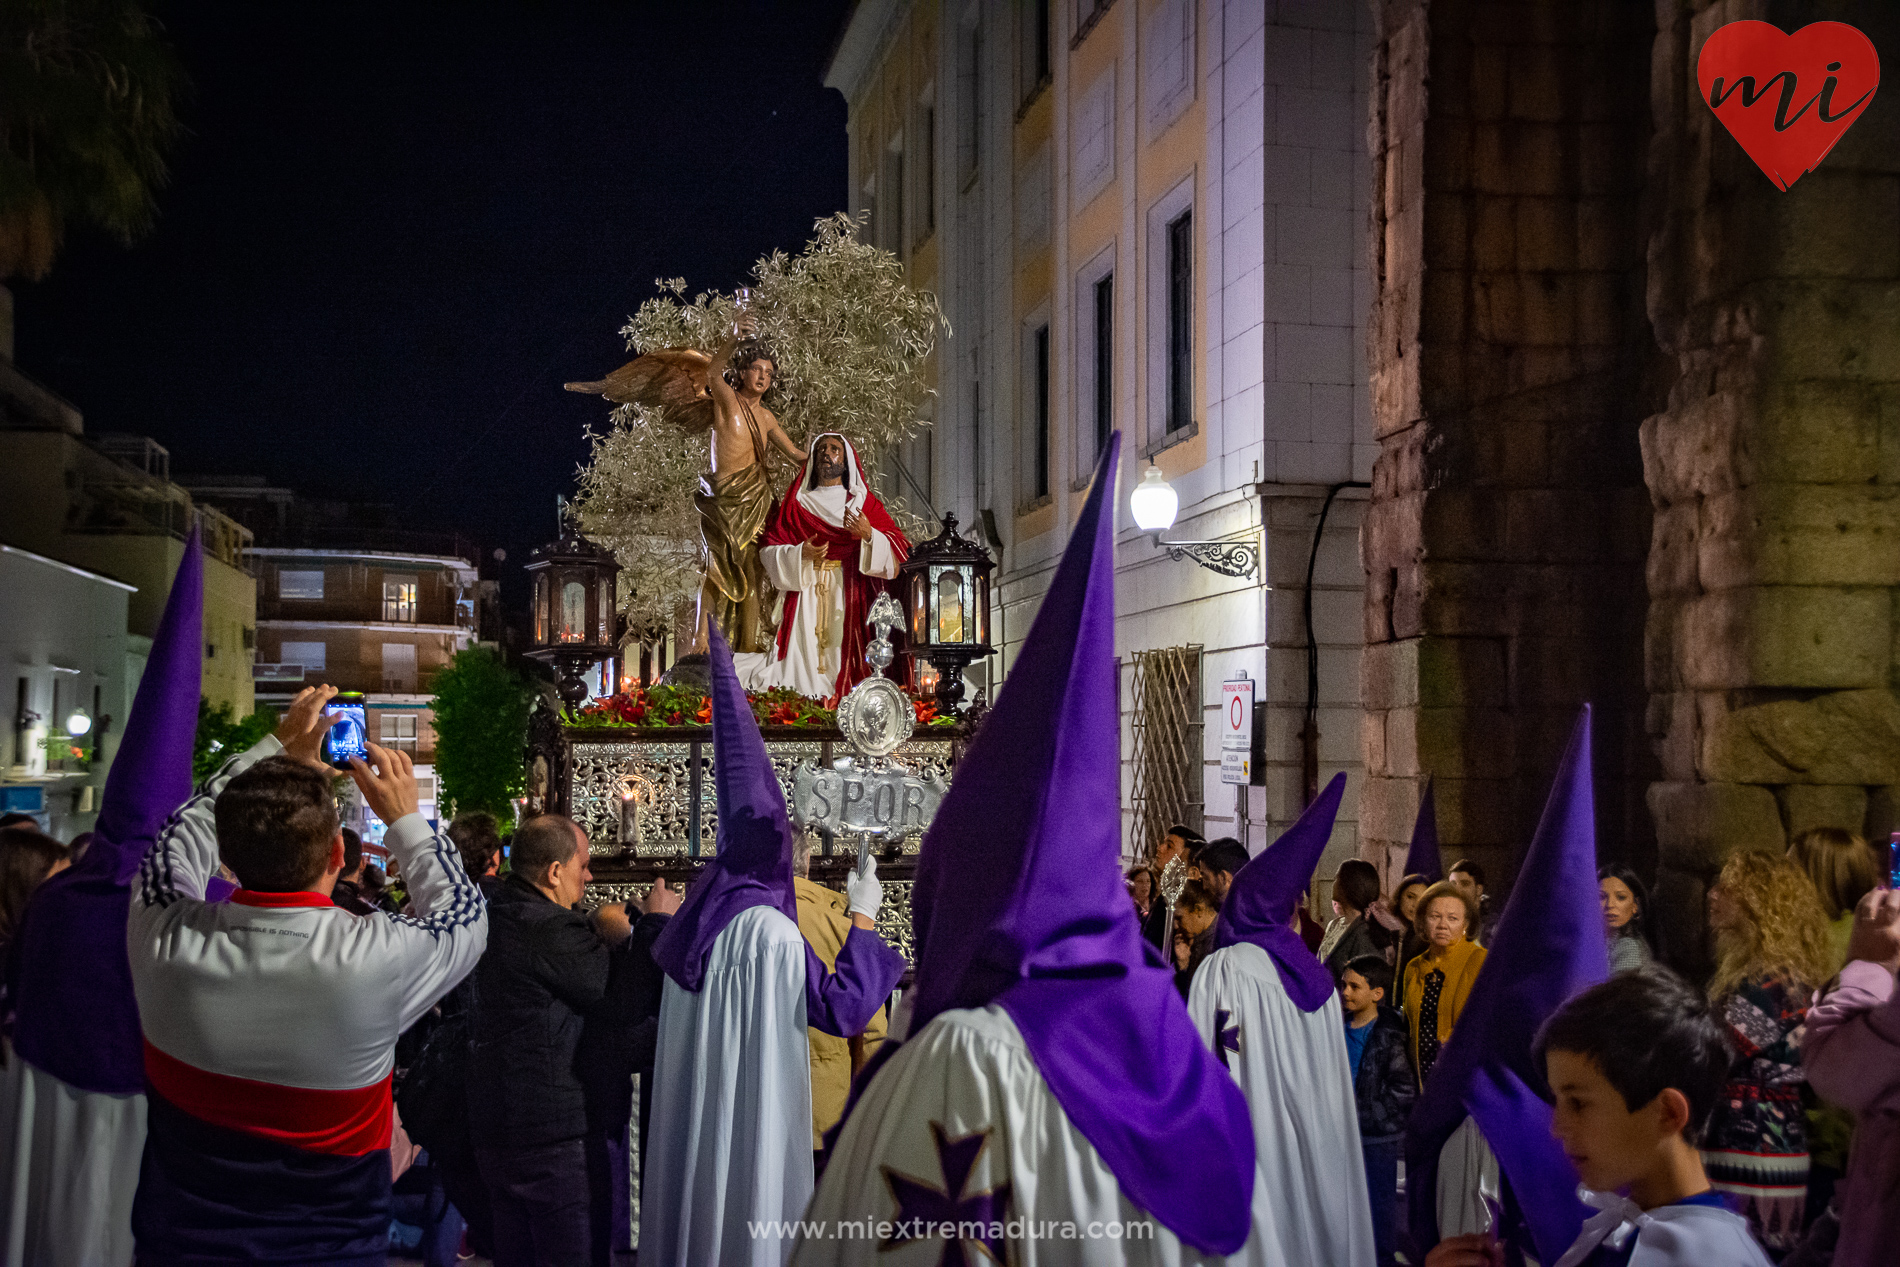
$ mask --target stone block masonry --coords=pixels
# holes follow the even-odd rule
[[[1446,861],[1465,853],[1483,862],[1501,891],[1532,831],[1579,704],[1595,703],[1600,836],[1605,854],[1652,862],[1646,791],[1658,771],[1643,734],[1644,569],[1653,533],[1638,439],[1654,352],[1644,311],[1642,161],[1649,126],[1646,77],[1653,26],[1644,6],[1549,0],[1505,6],[1466,0],[1388,0],[1381,6],[1371,125],[1376,168],[1371,238],[1377,288],[1367,348],[1379,451],[1361,552],[1367,576],[1362,741],[1367,767],[1361,822],[1362,852],[1394,877],[1403,860],[1423,779],[1433,776]]]
[[[1674,381],[1640,428],[1645,478],[1655,511],[1647,574],[1646,669],[1649,729],[1665,770],[1650,790],[1661,861],[1655,903],[1679,964],[1706,967],[1703,906],[1708,881],[1735,849],[1777,850],[1811,826],[1841,826],[1885,840],[1900,785],[1900,709],[1894,616],[1900,590],[1900,203],[1900,102],[1877,96],[1820,168],[1779,193],[1713,118],[1695,84],[1694,61],[1710,31],[1734,17],[1764,17],[1790,31],[1823,17],[1852,23],[1883,49],[1900,40],[1900,10],[1879,0],[1771,5],[1765,13],[1707,0],[1666,0],[1658,5],[1650,92],[1655,129],[1649,148],[1648,319]]]

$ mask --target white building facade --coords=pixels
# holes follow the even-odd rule
[[[848,101],[853,209],[869,213],[871,237],[904,257],[914,283],[938,294],[954,332],[936,351],[933,428],[900,456],[937,504],[986,537],[996,558],[993,677],[1006,676],[1066,542],[1103,435],[1122,431],[1117,579],[1126,852],[1139,857],[1172,820],[1261,849],[1335,771],[1352,779],[1330,857],[1355,853],[1364,577],[1357,540],[1375,453],[1365,351],[1370,173],[1365,127],[1373,31],[1365,0],[863,0],[852,13],[826,76]],[[1133,526],[1127,496],[1152,462],[1179,495],[1179,516],[1165,538],[1254,545],[1260,560],[1251,577],[1227,576],[1170,555]],[[1247,786],[1224,785],[1220,775],[1220,683],[1243,673],[1254,681],[1260,741]]]

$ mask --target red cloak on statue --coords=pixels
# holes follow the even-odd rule
[[[875,634],[865,623],[876,596],[890,588],[890,580],[864,574],[860,567],[862,539],[831,522],[812,499],[815,483],[809,457],[771,515],[760,543],[762,547],[797,545],[816,539],[827,547],[827,559],[841,562],[844,586],[844,616],[840,665],[831,699],[837,699],[872,672],[864,659],[865,649]],[[909,542],[865,480],[855,448],[839,433],[822,433],[839,439],[846,449],[845,507],[857,510],[886,541],[898,565],[908,557]],[[785,660],[796,621],[800,593],[788,590],[779,622],[775,660]],[[908,660],[901,655],[886,674],[908,688],[911,677]],[[902,625],[891,630],[892,646],[902,649]],[[821,436],[812,439],[813,453]]]

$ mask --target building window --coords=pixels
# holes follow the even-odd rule
[[[286,641],[281,644],[280,664],[301,666],[305,675],[324,672],[327,668],[327,644],[322,641]]]
[[[1025,106],[1036,97],[1042,87],[1051,77],[1051,0],[1030,0],[1019,7],[1022,24],[1020,45],[1022,57],[1022,82],[1021,101]]]
[[[1170,824],[1181,824],[1200,830],[1203,826],[1204,732],[1201,698],[1201,645],[1193,645],[1134,652],[1133,681],[1133,842],[1139,857],[1150,857]]]
[[[1036,329],[1033,336],[1035,448],[1033,497],[1040,498],[1050,495],[1050,341],[1048,324],[1043,324]]]
[[[419,716],[415,714],[391,714],[385,713],[380,716],[381,747],[401,751],[414,755],[417,751],[417,744]]]
[[[417,619],[417,580],[415,576],[387,575],[383,582],[383,620],[387,622],[415,623]]]
[[[417,661],[416,648],[413,644],[401,643],[383,643],[382,648],[382,687],[385,692],[412,693],[417,689]]]
[[[1113,426],[1114,383],[1113,378],[1113,274],[1096,281],[1093,287],[1094,311],[1094,385],[1093,398],[1095,451],[1098,455],[1106,449]]]
[[[1197,5],[1195,0],[1160,0],[1148,17],[1142,42],[1143,88],[1150,137],[1159,135],[1185,111],[1195,98],[1195,26]]]
[[[957,121],[958,172],[966,181],[976,176],[981,154],[981,71],[982,39],[979,25],[971,24],[960,29],[958,45],[956,115]]]
[[[1188,211],[1168,222],[1166,239],[1167,259],[1167,331],[1168,337],[1166,429],[1170,432],[1186,427],[1192,422],[1193,344],[1192,212]]]
[[[320,570],[283,570],[278,573],[278,593],[281,600],[322,600],[324,596],[324,572]]]
[[[935,231],[937,146],[936,115],[933,87],[930,98],[920,109],[919,127],[921,148],[920,160],[921,168],[919,175],[921,196],[919,242],[926,240]]]
[[[890,143],[885,153],[885,168],[882,183],[887,193],[883,210],[887,218],[880,235],[885,246],[894,253],[902,253],[904,245],[905,207],[905,158],[902,134]]]

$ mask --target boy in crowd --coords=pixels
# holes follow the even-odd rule
[[[1601,1212],[1585,1222],[1577,1239],[1553,1267],[1769,1267],[1770,1260],[1752,1238],[1745,1220],[1727,1209],[1707,1178],[1696,1146],[1727,1076],[1732,1054],[1705,997],[1670,973],[1621,974],[1570,999],[1545,1024],[1534,1045],[1555,1103],[1551,1129],[1582,1179],[1584,1201]],[[1504,1251],[1487,1233],[1448,1238],[1427,1255],[1425,1267],[1501,1267]]]
[[[1363,955],[1350,960],[1342,973],[1340,991],[1346,1026],[1346,1047],[1351,1067],[1370,1203],[1378,1267],[1393,1267],[1397,1235],[1397,1167],[1402,1154],[1405,1124],[1417,1094],[1417,1082],[1409,1056],[1406,1024],[1398,1011],[1387,1003],[1393,981],[1392,967],[1379,955]]]

